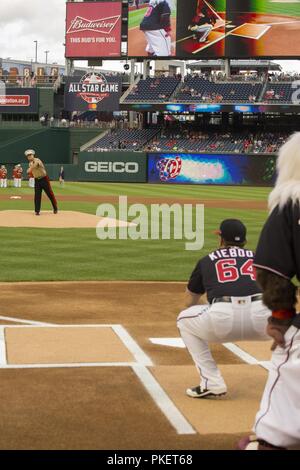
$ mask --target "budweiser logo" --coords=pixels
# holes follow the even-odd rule
[[[120,15],[114,16],[95,20],[91,20],[83,18],[84,17],[77,16],[72,20],[70,25],[67,31],[67,34],[77,33],[83,31],[91,31],[99,33],[108,34],[113,30],[120,19]]]

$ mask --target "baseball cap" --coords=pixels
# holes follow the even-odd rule
[[[25,151],[25,155],[26,157],[30,155],[35,155],[35,151],[31,149]]]
[[[242,243],[246,241],[246,236],[247,230],[245,226],[240,220],[236,219],[226,219],[220,224],[220,228],[217,233],[227,242],[233,242]]]

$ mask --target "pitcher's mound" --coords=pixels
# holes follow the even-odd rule
[[[109,218],[101,218],[94,215],[81,212],[71,211],[60,211],[56,215],[51,211],[42,211],[38,217],[31,211],[8,210],[0,212],[0,227],[12,227],[35,228],[95,228],[100,224],[105,227],[125,227],[135,225],[127,222]]]

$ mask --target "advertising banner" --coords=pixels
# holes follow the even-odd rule
[[[139,57],[147,57],[152,55],[159,57],[170,57],[176,55],[176,36],[177,0],[143,0],[133,3],[129,8],[128,19],[128,56]]]
[[[121,1],[112,1],[110,2],[68,2],[66,6],[67,7],[66,22],[66,47],[65,56],[68,58],[80,58],[119,57],[121,54],[121,38],[122,16],[122,5]]]
[[[216,155],[198,154],[171,154],[150,154],[148,158],[148,183],[183,184],[224,185],[239,185],[272,186],[276,178],[276,156],[256,155],[232,155],[220,154]]]
[[[20,114],[29,113],[34,114],[38,113],[38,102],[37,89],[27,88],[10,88],[0,87],[0,113],[16,113]]]
[[[80,154],[79,161],[79,166],[78,179],[85,181],[114,182],[122,182],[143,183],[147,181],[147,157],[145,153],[137,152],[84,152]]]
[[[117,76],[108,76],[101,73],[90,72],[82,77],[70,77],[66,80],[65,89],[65,109],[72,112],[75,111],[86,111],[90,110],[95,111],[119,111],[119,103],[122,89],[121,78]]]
[[[180,59],[218,58],[222,57],[235,58],[263,57],[298,58],[300,54],[300,0],[142,0],[137,3],[132,3],[129,9],[128,24],[128,55],[135,57],[162,56],[166,57],[174,56]]]

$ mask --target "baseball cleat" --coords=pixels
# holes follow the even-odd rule
[[[259,443],[256,436],[248,436],[241,439],[240,440],[237,445],[237,450],[258,450],[259,444]]]
[[[38,216],[41,214],[39,212],[35,212],[35,215]]]
[[[58,209],[54,209],[53,212],[55,214],[59,213],[58,212]]]
[[[227,393],[227,389],[225,387],[213,390],[206,389],[202,389],[199,385],[195,387],[189,388],[186,391],[186,393],[189,397],[196,398],[219,397],[224,395]]]

